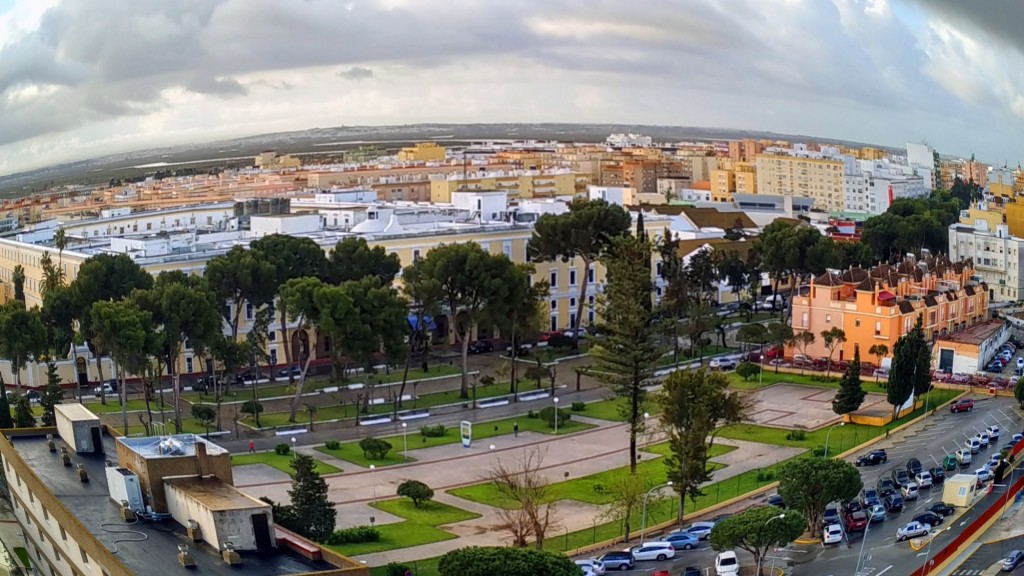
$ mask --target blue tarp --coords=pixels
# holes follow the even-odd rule
[[[435,330],[437,327],[433,319],[429,316],[424,316],[424,321],[428,330]],[[412,330],[417,330],[418,328],[416,315],[409,315],[408,318],[408,322]]]

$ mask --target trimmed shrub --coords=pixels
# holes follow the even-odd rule
[[[571,410],[575,412],[583,412],[586,408],[586,403],[578,401],[571,404]]]
[[[329,440],[325,442],[325,447],[329,450],[336,450],[340,448],[340,442],[337,440]]]
[[[535,419],[540,417],[537,412],[533,410],[529,410],[527,414],[527,418]]]
[[[388,563],[386,567],[386,576],[406,576],[407,573],[411,572],[410,568],[407,565],[394,563]]]
[[[274,447],[274,451],[276,454],[284,456],[289,454],[291,450],[290,446],[285,443],[279,443]]]
[[[359,444],[364,453],[364,457],[370,460],[379,460],[384,458],[393,446],[387,441],[371,437],[367,437],[361,440]]]
[[[431,425],[420,427],[420,434],[424,437],[444,437],[446,434],[448,429],[442,424],[435,425]]]
[[[785,439],[792,441],[804,441],[806,438],[806,432],[801,430],[792,430],[786,434]]]
[[[369,542],[378,542],[381,536],[379,531],[375,528],[363,525],[344,529],[336,530],[328,537],[327,543],[333,545],[349,544]]]
[[[568,411],[559,409],[558,410],[552,405],[541,410],[539,414],[539,418],[546,422],[549,428],[555,428],[555,422],[556,414],[557,412],[558,424],[560,427],[570,420],[571,415]]]

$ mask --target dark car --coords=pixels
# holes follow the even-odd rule
[[[845,508],[847,514],[850,514],[859,511],[863,509],[862,505],[859,499],[855,498],[846,504]]]
[[[885,450],[875,450],[857,458],[855,464],[859,467],[867,465],[876,465],[884,463],[887,461],[887,455]]]
[[[912,458],[908,460],[906,468],[908,473],[910,477],[914,477],[918,474],[923,470],[920,460]]]
[[[885,497],[883,504],[887,511],[891,513],[901,513],[903,510],[903,498],[899,494],[893,493]]]
[[[933,512],[925,512],[914,517],[913,520],[924,524],[927,524],[933,527],[941,524],[944,516]]]
[[[972,411],[974,406],[974,401],[970,399],[961,399],[951,404],[950,409],[951,413],[955,413],[968,412]]]
[[[766,504],[772,506],[783,509],[787,507],[782,497],[778,494],[774,494],[769,496],[766,500]]]
[[[823,525],[828,526],[828,525],[837,524],[840,522],[840,515],[838,509],[833,505],[829,505],[825,510],[823,516]]]
[[[950,515],[954,513],[954,507],[944,502],[940,501],[932,505],[926,509],[929,513],[930,512],[938,514],[942,516],[946,516]]]
[[[883,477],[878,480],[876,487],[879,496],[884,499],[886,497],[897,492],[898,490],[896,486],[891,479]]]
[[[633,554],[629,551],[611,551],[597,558],[602,562],[606,570],[632,570],[634,566]]]
[[[942,467],[934,467],[929,470],[932,477],[933,484],[943,484],[945,479],[945,472]]]
[[[494,349],[493,344],[489,341],[473,341],[468,346],[468,352],[471,354],[479,354],[492,352]]]
[[[277,377],[288,377],[289,373],[293,376],[297,377],[301,376],[301,368],[296,365],[289,368],[285,368],[281,369],[277,372]]]
[[[880,498],[876,489],[866,488],[862,491],[861,498],[862,507],[865,509],[869,508],[874,505],[881,504]]]
[[[682,572],[680,576],[703,576],[703,573],[701,569],[696,567],[685,567]]]
[[[911,480],[910,476],[905,469],[894,469],[891,474],[892,479],[896,486],[901,488],[909,484]]]

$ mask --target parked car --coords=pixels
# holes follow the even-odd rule
[[[682,531],[676,531],[665,535],[662,539],[663,541],[671,543],[676,550],[689,550],[698,546],[700,541],[698,537],[688,532]]]
[[[871,523],[882,521],[886,519],[887,515],[885,507],[880,504],[870,506],[867,511]]]
[[[277,372],[277,377],[288,377],[290,373],[293,376],[297,377],[301,376],[301,368],[296,365],[289,368],[285,368],[281,369]]]
[[[977,477],[979,482],[984,483],[992,480],[993,476],[991,471],[987,467],[983,467],[974,471],[974,473]]]
[[[893,481],[895,485],[901,488],[910,482],[910,476],[906,470],[901,469],[897,468],[891,472],[891,476]]]
[[[710,361],[709,366],[711,369],[724,370],[735,370],[737,366],[737,360],[730,358],[715,358]]]
[[[901,487],[901,493],[905,501],[917,500],[919,495],[919,489],[916,483],[910,481],[909,483]]]
[[[972,455],[972,451],[968,448],[969,449],[958,449],[955,453],[955,457],[957,464],[961,467],[965,467],[971,464],[973,459]]]
[[[985,466],[991,471],[995,471],[998,468],[1002,461],[1002,458],[1000,454],[993,454]]]
[[[834,505],[830,505],[826,507],[823,516],[823,525],[826,526],[833,524],[838,524],[840,521],[840,517],[838,509]]]
[[[1021,442],[1019,441],[1024,440],[1024,434],[1017,433],[1012,436],[1012,440],[1015,444]]]
[[[715,561],[715,566],[716,576],[735,576],[739,574],[739,564],[737,556],[734,551],[723,551],[716,556]]]
[[[887,496],[883,501],[886,511],[890,513],[901,513],[903,510],[904,502],[901,495],[893,493]]]
[[[910,538],[914,538],[927,535],[930,530],[931,526],[927,524],[923,524],[916,521],[912,521],[897,529],[896,538],[899,543]]]
[[[848,531],[853,532],[865,530],[868,523],[868,515],[863,511],[858,511],[847,515],[846,520],[846,527]]]
[[[1004,572],[1011,572],[1013,571],[1024,562],[1024,551],[1018,550],[1013,550],[1002,560],[1001,569]]]
[[[710,522],[697,522],[682,530],[694,535],[700,540],[706,540],[714,526],[714,523]]]
[[[942,524],[944,517],[933,512],[925,512],[914,517],[913,520],[933,527]]]
[[[988,426],[985,432],[988,434],[991,443],[997,442],[1000,436],[1000,430],[998,426]],[[1024,361],[1024,358],[1020,358],[1020,360]]]
[[[918,486],[919,489],[931,488],[933,483],[933,479],[931,473],[927,471],[921,471],[915,475],[914,479],[914,483]]]
[[[945,476],[945,470],[941,467],[937,467],[930,468],[929,473],[930,473],[933,485],[937,485],[944,484]]]
[[[846,504],[845,509],[846,514],[848,515],[855,512],[860,511],[864,508],[858,498],[854,498]]]
[[[628,551],[613,551],[606,553],[597,559],[602,563],[606,570],[632,570],[634,567],[634,562],[633,555]]]
[[[118,381],[112,379],[104,382],[100,385],[95,387],[93,390],[94,395],[97,397],[116,394],[118,390]]]
[[[961,399],[951,404],[950,409],[951,413],[955,413],[968,412],[972,411],[974,406],[974,401],[971,399]]]
[[[634,547],[630,549],[635,561],[643,561],[654,560],[659,562],[675,557],[675,548],[671,543],[663,541],[655,541],[653,542],[646,542]]]
[[[975,439],[977,439],[982,449],[987,449],[989,446],[989,434],[983,432],[976,434]]]
[[[700,568],[696,567],[689,566],[684,568],[680,575],[681,576],[704,576],[704,572]]]
[[[884,499],[886,497],[896,492],[897,488],[891,479],[883,477],[878,480],[876,484],[876,488],[879,496]]]
[[[823,529],[822,538],[823,544],[827,545],[840,543],[843,538],[843,529],[841,525],[837,524],[830,524]]]
[[[772,506],[783,509],[787,507],[784,500],[779,494],[774,494],[767,497],[766,502],[767,505]]]
[[[914,476],[922,471],[922,466],[920,461],[916,458],[912,458],[908,460],[906,468],[909,475]]]
[[[964,445],[967,450],[973,455],[979,453],[981,449],[981,444],[979,438],[972,438],[965,440]]]
[[[599,560],[595,558],[587,559],[576,560],[574,563],[584,569],[584,571],[588,571],[595,576],[603,576],[605,573],[605,568],[603,563]]]
[[[881,503],[879,495],[877,490],[870,488],[865,488],[861,494],[861,502],[864,508],[866,509]]]
[[[948,516],[954,513],[955,510],[954,507],[944,502],[940,501],[931,505],[931,506],[926,509],[926,511],[935,513],[944,516]]]
[[[885,450],[874,450],[857,458],[855,463],[858,467],[870,465],[875,465],[882,464],[887,462],[887,455]]]
[[[471,354],[479,354],[493,352],[494,349],[493,344],[489,341],[478,341],[471,342],[468,346],[468,352]]]

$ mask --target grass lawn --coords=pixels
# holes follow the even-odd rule
[[[773,367],[765,365],[759,381],[759,376],[752,376],[749,380],[745,380],[734,372],[727,373],[731,388],[751,390],[765,387],[780,383],[786,383],[818,387],[837,388],[841,374],[832,373],[831,380],[825,381],[825,373],[810,372],[802,375],[784,372],[774,373]],[[873,381],[862,381],[864,389],[870,392],[878,391]]]
[[[329,450],[324,446],[317,446],[317,450],[343,460],[366,467],[372,464],[378,467],[387,466],[413,461],[413,459],[405,459],[401,453],[403,446],[403,438],[401,434],[382,438],[392,444],[392,450],[381,460],[367,460],[357,442],[342,443],[337,450]],[[554,431],[539,419],[523,417],[494,421],[474,423],[472,436],[474,442],[493,437],[513,434],[513,423],[518,422],[521,433],[529,431],[553,435]],[[462,442],[458,428],[450,428],[443,437],[423,437],[417,428],[409,430],[407,438],[410,450]],[[593,425],[570,421],[558,427],[558,435],[574,433],[593,428]]]
[[[407,401],[403,404],[402,410],[416,408],[421,409],[450,404],[456,404],[462,402],[472,402],[460,398],[460,390],[447,391],[422,395],[415,402]],[[341,419],[354,418],[354,408],[347,405],[320,407],[315,413],[314,422]],[[274,412],[260,414],[260,423],[262,427],[287,426],[290,412]],[[477,387],[476,396],[478,402],[498,396],[507,395],[508,384],[496,384],[489,387]],[[393,406],[389,403],[369,406],[367,414],[392,414]],[[308,412],[303,408],[297,418],[298,424],[309,423]]]
[[[99,399],[86,401],[83,405],[95,414],[99,415],[113,413],[120,413],[122,409],[121,405],[116,397],[107,397],[107,404],[102,404]],[[146,404],[144,400],[130,400],[126,403],[128,412],[139,411],[146,412]],[[160,406],[159,399],[150,402],[151,409],[155,412],[160,412]],[[166,409],[173,410],[173,403],[165,403]]]
[[[620,407],[625,405],[625,399],[621,398],[614,398],[603,400],[586,404],[585,410],[573,413],[592,418],[616,422],[624,422],[625,420],[619,412]]]
[[[599,473],[555,483],[550,486],[548,501],[575,500],[598,505],[611,503],[613,497],[603,489],[617,477],[628,473],[628,465]],[[517,503],[505,497],[496,490],[493,483],[485,482],[448,491],[449,493],[471,501],[501,508],[509,509],[517,507]],[[663,484],[668,478],[662,459],[670,454],[668,443],[664,441],[641,450],[658,454],[663,458],[641,460],[637,467],[638,474],[647,477],[651,484]],[[712,458],[735,450],[734,446],[714,445],[709,453]],[[710,464],[709,469],[718,469],[720,465]]]
[[[19,559],[22,565],[27,569],[31,570],[32,566],[28,551],[23,547],[15,547],[13,550],[15,554]]]
[[[694,350],[694,355],[691,357],[685,357],[683,352],[689,352],[689,348],[682,348],[678,357],[678,361],[673,361],[673,355],[671,352],[660,357],[657,362],[657,367],[663,367],[672,366],[678,363],[686,364],[700,360],[701,356],[700,350]],[[715,355],[729,353],[739,349],[735,347],[723,347],[716,344],[705,347],[703,353],[703,358],[706,360]]]
[[[189,433],[199,435],[205,435],[207,431],[206,427],[183,414],[182,423],[182,433]],[[145,428],[138,420],[135,414],[129,416],[129,427],[128,436],[145,434]],[[120,419],[117,419],[115,415],[108,414],[105,422],[111,425],[115,429],[120,432],[122,427]],[[167,413],[166,426],[167,433],[173,433],[174,429],[174,423],[173,413]],[[159,414],[154,413],[154,423],[160,423]],[[215,432],[217,431],[215,426],[211,426],[209,432]]]
[[[236,466],[256,464],[266,464],[287,474],[292,475],[293,471],[290,465],[292,460],[292,455],[280,455],[272,451],[253,454],[243,454],[233,455],[231,459],[232,466]],[[322,475],[327,474],[341,473],[341,469],[321,461],[315,459],[315,471]]]
[[[381,552],[431,543],[456,538],[454,535],[437,527],[478,518],[478,514],[433,501],[422,503],[418,509],[406,497],[381,501],[371,504],[374,508],[404,518],[403,522],[375,526],[381,534],[381,539],[376,542],[359,543],[330,546],[334,550],[349,556]]]

